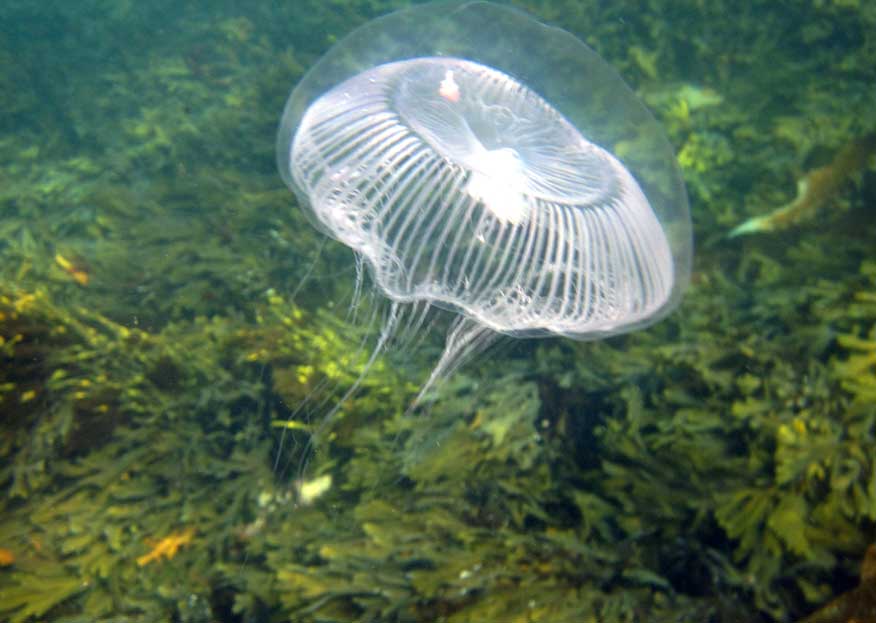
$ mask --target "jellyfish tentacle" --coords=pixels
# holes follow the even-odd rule
[[[334,421],[343,406],[358,390],[366,376],[393,335],[399,318],[400,306],[397,302],[392,302],[375,345],[368,359],[354,382],[337,401],[314,432],[313,438],[318,440],[321,435]]]

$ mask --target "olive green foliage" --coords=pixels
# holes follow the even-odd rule
[[[208,612],[212,578],[208,570],[218,559],[237,560],[229,548],[238,541],[261,498],[277,495],[269,456],[275,437],[268,420],[266,392],[273,391],[300,402],[309,384],[321,378],[347,383],[362,363],[334,338],[334,330],[310,319],[294,305],[272,294],[256,308],[257,321],[248,328],[231,319],[199,317],[188,323],[170,323],[157,335],[126,328],[90,310],[55,306],[44,292],[10,291],[0,297],[4,331],[0,338],[4,363],[0,397],[4,411],[4,468],[0,476],[8,484],[2,535],[21,557],[0,588],[4,610],[18,607],[11,620],[22,621],[32,614],[43,615],[77,594],[88,617],[131,616],[154,620],[177,616],[200,621]],[[182,528],[194,529],[195,537],[175,562],[142,563],[138,559],[164,537]],[[362,399],[365,408],[393,386],[390,374],[377,367],[363,391],[374,387],[372,401]],[[267,385],[266,370],[297,369],[295,386]],[[185,613],[192,599],[202,612]]]
[[[349,252],[312,229],[273,169],[276,121],[291,86],[325,49],[352,27],[403,3],[363,1],[258,3],[246,7],[97,1],[48,7],[11,0],[0,46],[0,413],[0,548],[15,559],[0,570],[0,621],[402,621],[493,622],[786,621],[800,618],[841,590],[876,534],[876,233],[872,166],[815,223],[775,238],[725,239],[730,226],[789,201],[799,173],[829,160],[837,147],[875,130],[871,107],[876,59],[876,11],[866,2],[753,3],[520,1],[519,6],[580,36],[617,67],[668,130],[688,185],[698,246],[692,286],[679,311],[649,330],[601,342],[516,341],[464,368],[414,410],[407,408],[442,348],[437,334],[368,361],[383,308],[368,296],[347,314],[355,276]]]
[[[592,475],[619,510],[616,520],[626,534],[654,553],[660,569],[669,576],[698,569],[699,583],[722,586],[742,603],[750,594],[757,609],[783,620],[801,595],[801,610],[828,599],[838,565],[852,576],[862,550],[873,540],[876,521],[876,407],[867,397],[874,384],[872,328],[876,313],[872,300],[873,263],[866,263],[844,288],[827,281],[815,282],[801,292],[779,291],[746,311],[732,301],[745,297],[725,279],[707,284],[709,297],[692,295],[681,311],[693,319],[669,342],[655,331],[651,335],[631,338],[620,349],[607,345],[582,346],[581,367],[560,380],[611,390],[607,409],[615,414],[597,429],[599,465]],[[566,407],[571,418],[591,410],[576,400]],[[551,367],[562,354],[546,349],[541,366]],[[757,334],[740,317],[762,318]],[[721,331],[707,331],[699,322],[719,323]],[[653,369],[635,369],[648,355]],[[721,534],[732,546],[721,546]]]

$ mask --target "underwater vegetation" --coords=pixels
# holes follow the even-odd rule
[[[876,233],[873,157],[863,155],[797,227],[728,239],[732,227],[794,201],[794,181],[837,164],[844,149],[876,133],[872,104],[876,51],[876,7],[868,2],[745,3],[590,3],[550,0],[514,3],[586,40],[628,80],[666,128],[686,176],[698,246],[691,288],[678,312],[646,331],[601,342],[518,341],[473,362],[407,412],[441,346],[427,338],[419,351],[378,357],[359,390],[328,423],[318,417],[355,382],[367,361],[366,330],[348,317],[349,255],[311,230],[274,170],[272,145],[287,89],[339,36],[400,2],[291,3],[281,6],[205,7],[165,3],[80,3],[40,7],[12,0],[0,46],[0,217],[0,621],[60,621],[613,622],[663,621],[861,623],[874,606],[872,551],[876,536]]]

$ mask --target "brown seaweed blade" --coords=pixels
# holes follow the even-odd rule
[[[855,588],[845,593],[814,613],[800,621],[800,623],[876,623],[876,543],[869,546],[862,561],[860,584]]]
[[[809,172],[798,181],[797,196],[793,201],[763,216],[752,217],[729,232],[729,238],[756,233],[781,230],[811,219],[844,187],[850,177],[865,167],[870,156],[876,152],[876,134],[870,134],[861,139],[851,141],[840,150],[829,164]]]

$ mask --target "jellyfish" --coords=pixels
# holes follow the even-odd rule
[[[397,12],[368,23],[341,40],[304,77],[289,96],[281,122],[276,152],[282,177],[316,227],[352,250],[372,285],[389,307],[370,361],[400,332],[415,334],[431,312],[450,315],[443,353],[415,399],[499,337],[558,336],[587,341],[644,327],[666,316],[678,303],[688,282],[692,243],[687,199],[672,149],[657,122],[607,63],[570,33],[543,24],[514,9],[483,2],[433,3]]]

